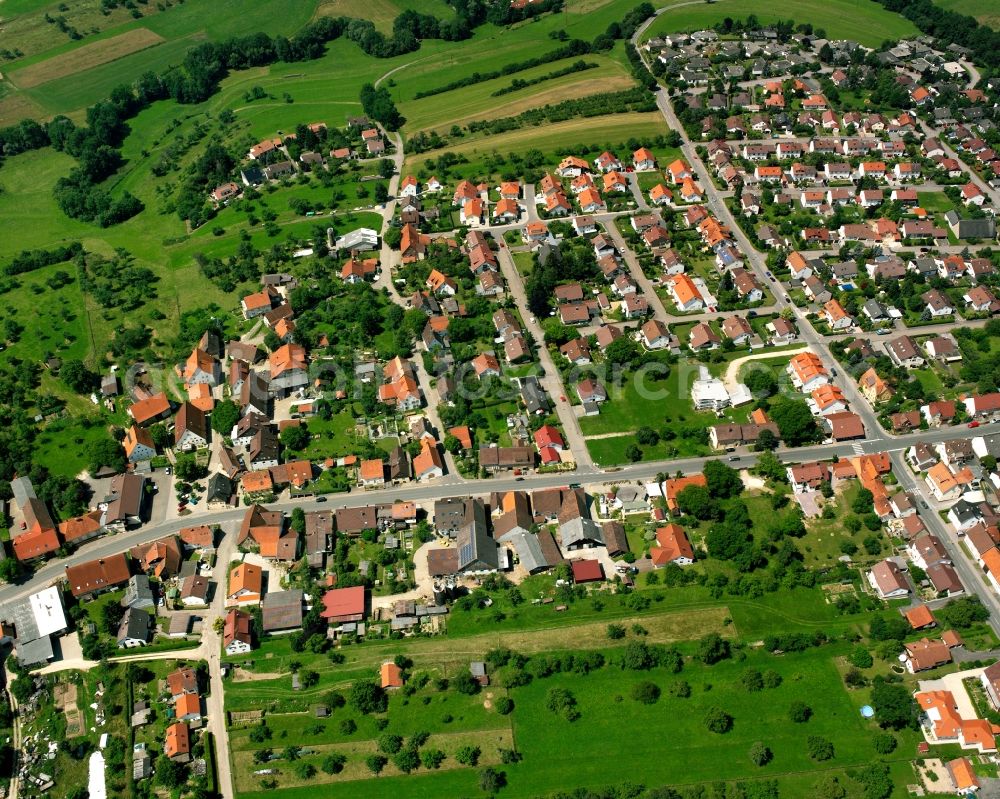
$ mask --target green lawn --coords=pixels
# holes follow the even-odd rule
[[[631,375],[617,386],[606,386],[609,393],[609,400],[601,405],[601,413],[597,416],[584,417],[580,418],[581,430],[585,436],[613,433],[631,432],[640,426],[647,425],[657,429],[665,422],[673,426],[709,420],[713,414],[694,411],[688,394],[681,389],[690,376],[690,370],[681,364],[670,366],[670,373],[666,380],[643,379],[641,375]]]
[[[712,4],[684,4],[683,8],[665,12],[646,30],[645,39],[671,32],[691,30],[709,27],[726,17],[743,18],[754,13],[762,24],[790,19],[797,23],[809,22],[816,28],[823,28],[829,38],[851,38],[866,46],[876,47],[888,39],[897,39],[918,34],[916,27],[900,15],[892,13],[869,0],[789,0],[777,6],[767,0],[742,0],[738,2],[720,1]]]
[[[954,204],[944,192],[938,191],[918,191],[919,205],[930,213],[945,213],[955,208]]]
[[[984,4],[976,0],[935,0],[935,4],[948,10],[974,17],[981,23],[989,26],[1000,31],[1000,10],[989,4]]]
[[[687,784],[762,777],[787,778],[800,786],[813,784],[819,769],[843,769],[863,765],[875,757],[870,738],[877,727],[861,718],[858,709],[867,693],[847,694],[834,661],[837,648],[826,648],[776,657],[759,651],[748,651],[745,660],[728,660],[710,667],[689,661],[677,676],[657,667],[647,672],[629,672],[610,665],[586,675],[566,674],[534,681],[510,692],[516,708],[509,718],[522,762],[504,767],[508,783],[503,795],[524,799],[581,786],[596,786],[640,779],[646,786]],[[475,770],[442,768],[438,773],[419,770],[412,776],[334,782],[323,787],[324,796],[380,797],[399,791],[413,797],[436,797],[470,790],[476,776]],[[459,698],[460,714],[444,729],[438,719],[440,695],[428,687],[409,699],[418,709],[417,727],[431,732],[429,747],[435,744],[435,735],[457,723],[490,722],[493,726],[478,733],[480,739],[496,736],[494,746],[483,745],[483,761],[496,756],[496,748],[504,739],[498,718]],[[577,701],[580,719],[572,723],[546,709],[547,693],[555,686],[569,690]],[[741,677],[748,668],[776,671],[782,679],[778,687],[749,694],[742,686]],[[733,729],[723,736],[707,732],[702,720],[710,707],[721,707],[733,717]],[[393,698],[389,713],[389,730],[406,735],[413,723],[414,711]],[[834,744],[834,759],[818,765],[807,756],[805,738],[818,735]],[[657,703],[648,706],[631,699],[631,687],[641,681],[651,681],[664,691]],[[775,759],[763,769],[753,766],[746,755],[752,743],[759,740],[771,748]],[[789,705],[796,701],[806,702],[814,714],[804,726],[791,723],[787,717]],[[917,739],[916,733],[906,732],[892,761],[904,763]],[[631,729],[642,729],[642,736],[630,735],[628,745],[614,747],[614,757],[608,758],[608,745]],[[669,696],[669,686],[682,679],[692,686],[690,698]],[[280,751],[285,721],[279,718],[271,745]],[[288,797],[306,797],[305,788],[281,792]],[[297,738],[296,742],[311,746],[310,738]],[[369,727],[363,726],[355,736],[365,736]],[[266,794],[250,792],[247,796],[262,797]],[[316,737],[326,741],[326,730]]]

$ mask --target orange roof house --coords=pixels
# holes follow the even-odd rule
[[[650,556],[654,567],[661,567],[673,562],[684,564],[694,562],[694,552],[686,533],[678,524],[670,523],[656,530],[656,546],[650,548]]]
[[[133,424],[126,432],[122,443],[129,461],[146,460],[154,456],[156,452],[155,444],[150,431]]]
[[[958,792],[962,793],[971,794],[977,791],[980,787],[980,783],[968,758],[962,757],[950,761],[946,763],[946,767]]]
[[[467,426],[457,426],[449,429],[447,434],[454,436],[461,444],[464,450],[472,450],[472,438],[470,428]]]
[[[403,687],[404,683],[402,669],[392,661],[387,661],[382,664],[380,669],[381,685],[383,689],[399,688]]]
[[[227,596],[228,600],[242,603],[259,602],[263,591],[263,572],[259,566],[245,562],[239,564],[231,570],[229,577],[229,586]]]
[[[196,693],[184,693],[178,697],[175,703],[175,714],[178,719],[201,718],[201,697]]]
[[[170,413],[170,404],[165,392],[160,392],[152,396],[134,403],[129,407],[128,412],[137,425],[145,425]]]
[[[917,630],[936,625],[936,621],[928,606],[923,603],[906,611],[904,615],[913,629]]]
[[[190,732],[187,724],[182,722],[176,722],[167,728],[164,746],[164,754],[172,760],[185,761],[190,757],[191,746],[190,741]]]

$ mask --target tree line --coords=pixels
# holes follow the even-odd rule
[[[491,72],[474,72],[467,76],[437,87],[417,92],[413,98],[419,99],[444,93],[483,82],[548,64],[561,59],[592,53],[591,45],[585,41],[577,39],[573,39],[565,45],[538,57],[511,63]]]

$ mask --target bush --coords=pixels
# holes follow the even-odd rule
[[[655,704],[659,699],[661,692],[660,688],[654,683],[647,681],[641,681],[634,684],[631,689],[631,696],[634,700],[648,705]]]
[[[886,732],[878,733],[873,736],[873,746],[876,752],[881,755],[887,755],[892,753],[897,747],[897,739],[890,733]]]
[[[689,683],[684,680],[680,680],[671,684],[669,690],[670,695],[679,698],[687,698],[691,696],[691,688]]]
[[[626,629],[623,625],[614,623],[607,626],[607,637],[612,640],[619,640],[625,637],[626,633]]]
[[[810,757],[817,761],[825,761],[833,758],[834,754],[834,748],[832,742],[819,736],[809,736],[807,739],[807,751]]]
[[[502,696],[497,701],[495,706],[497,711],[500,715],[507,715],[513,711],[514,707],[514,702],[509,696]]]
[[[704,724],[709,731],[718,734],[724,734],[730,731],[733,725],[733,717],[719,707],[713,706],[707,711],[704,717]]]
[[[869,668],[873,665],[874,661],[870,652],[863,645],[858,645],[853,649],[847,660],[854,666],[860,669]]]
[[[340,733],[345,736],[353,734],[357,729],[356,722],[352,719],[349,718],[340,720],[339,727]]]

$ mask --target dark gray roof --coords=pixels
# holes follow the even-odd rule
[[[473,499],[467,505],[469,516],[458,532],[456,543],[458,554],[458,571],[489,569],[499,569],[498,544],[488,535],[485,507],[481,500]]]
[[[267,593],[262,603],[263,619],[263,630],[267,632],[300,628],[302,624],[302,614],[303,592],[299,589]]]
[[[136,608],[127,608],[119,628],[117,638],[119,642],[129,639],[148,641],[151,627],[151,615],[144,610]]]

